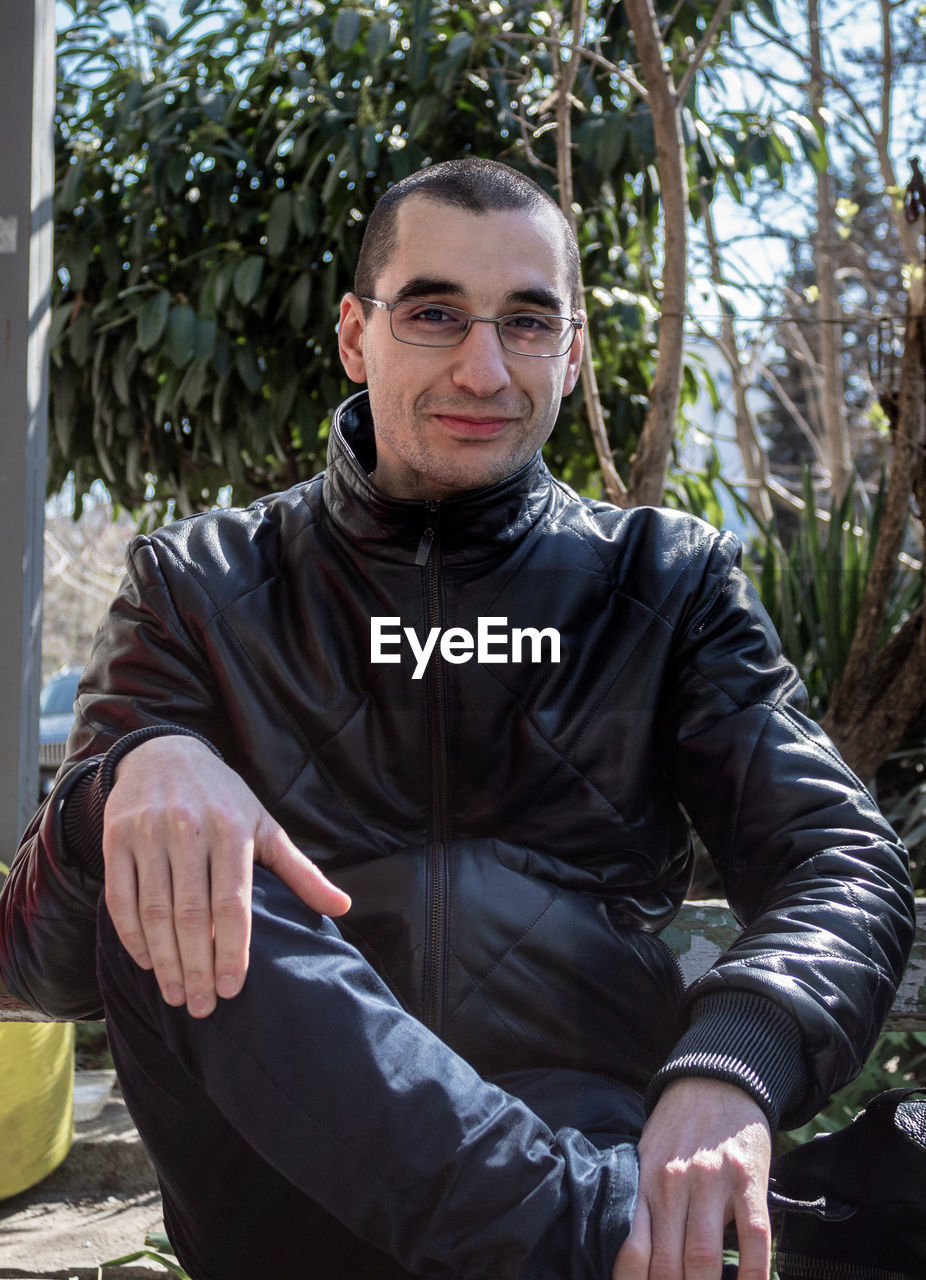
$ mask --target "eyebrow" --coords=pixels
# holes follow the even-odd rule
[[[399,302],[414,298],[427,298],[437,295],[448,296],[463,299],[467,292],[459,282],[435,276],[420,275],[409,280],[395,293],[394,301]],[[506,294],[503,307],[531,306],[537,307],[559,314],[566,314],[564,301],[553,289],[526,287]]]

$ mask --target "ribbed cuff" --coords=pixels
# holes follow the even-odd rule
[[[117,741],[101,759],[97,770],[88,772],[74,787],[63,803],[61,819],[67,847],[71,858],[89,874],[101,882],[105,876],[102,846],[104,809],[115,780],[116,767],[129,752],[149,739],[168,736],[185,736],[194,738],[205,745],[221,759],[221,754],[208,740],[198,733],[180,726],[168,725],[154,725],[132,731]]]
[[[790,1015],[770,999],[743,992],[718,992],[697,1000],[693,1006],[691,1026],[679,1042],[667,1062],[651,1080],[646,1097],[647,1110],[651,1112],[666,1084],[683,1077],[713,1078],[737,1085],[752,1097],[764,1112],[773,1130],[777,1129],[781,1115],[795,1106],[807,1086],[800,1031]]]

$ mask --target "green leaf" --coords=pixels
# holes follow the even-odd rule
[[[209,359],[212,355],[215,349],[217,330],[216,320],[212,317],[197,315],[196,321],[193,358],[198,361]]]
[[[228,103],[227,96],[217,89],[211,89],[204,91],[198,91],[197,98],[208,119],[214,123],[220,124],[224,121]]]
[[[49,341],[50,346],[54,348],[57,344],[66,330],[71,310],[71,304],[67,303],[63,305],[57,305],[53,307]]]
[[[130,373],[135,372],[130,366],[128,361],[123,352],[123,358],[115,360],[112,367],[112,383],[118,399],[123,406],[128,407],[131,403],[131,390]]]
[[[184,190],[187,184],[187,174],[190,162],[185,154],[179,153],[171,156],[167,163],[165,170],[165,177],[168,187],[174,194],[178,194]]]
[[[290,327],[297,332],[301,332],[305,329],[309,314],[309,306],[312,288],[312,274],[307,271],[300,275],[290,290],[287,302],[287,311]]]
[[[289,237],[293,216],[293,194],[289,191],[284,191],[277,194],[271,203],[267,224],[268,252],[271,257],[283,257]]]
[[[67,210],[72,210],[77,206],[80,200],[80,189],[84,173],[84,160],[80,158],[72,158],[67,170],[66,176],[58,188],[57,195],[57,200],[60,206]]]
[[[176,1262],[154,1251],[145,1249],[100,1264],[101,1269],[116,1266],[123,1266],[139,1260],[148,1260],[156,1262],[181,1280],[190,1280],[188,1273]]]
[[[216,312],[220,312],[224,310],[237,265],[234,261],[226,261],[214,270],[207,285],[207,296],[211,292],[212,305]]]
[[[253,393],[260,389],[263,379],[255,354],[253,346],[249,343],[237,344],[234,350],[235,365],[239,375],[247,390]]]
[[[382,21],[372,24],[365,43],[366,56],[375,63],[380,60],[388,51],[394,38],[395,25],[390,21]]]
[[[189,367],[177,391],[176,402],[178,409],[184,406],[190,410],[195,409],[206,390],[207,380],[207,368],[202,362],[192,362]]]
[[[353,9],[343,9],[338,12],[332,27],[332,38],[335,46],[343,52],[349,51],[358,37],[360,25],[360,15],[358,11]]]
[[[70,287],[73,293],[78,294],[86,287],[92,249],[85,236],[78,236],[73,245],[67,263]]]
[[[155,14],[147,14],[145,20],[148,31],[154,41],[161,41],[166,42],[169,38],[169,32],[166,24],[163,18]]]
[[[160,290],[139,309],[137,320],[137,344],[140,350],[144,352],[152,350],[162,337],[167,323],[170,299],[166,291]]]
[[[264,268],[264,258],[252,255],[241,261],[234,271],[233,288],[235,296],[242,305],[246,306],[253,301],[260,287]]]
[[[372,126],[368,126],[364,129],[361,147],[361,158],[364,169],[369,173],[375,173],[379,166],[379,142],[376,129]]]
[[[410,116],[408,127],[408,133],[411,138],[418,139],[425,135],[442,112],[445,104],[444,99],[438,95],[428,95],[418,99],[415,103]]]
[[[317,217],[317,198],[313,190],[302,185],[294,191],[292,211],[294,222],[299,235],[308,240],[315,232]]]
[[[167,353],[174,364],[179,367],[185,366],[193,356],[196,332],[196,317],[193,309],[188,303],[171,307],[167,324]]]
[[[431,0],[412,0],[410,11],[412,31],[415,37],[424,37],[430,27],[432,8]]]

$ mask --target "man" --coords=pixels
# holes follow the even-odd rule
[[[724,1224],[736,1222],[742,1280],[766,1280],[771,1242],[765,1200],[772,1126],[803,1121],[861,1065],[892,999],[912,935],[912,903],[902,847],[801,706],[802,690],[738,566],[735,540],[684,516],[583,502],[548,475],[537,453],[579,374],[583,325],[575,243],[559,210],[536,186],[498,163],[469,160],[434,166],[390,190],[370,218],[353,292],[342,301],[338,346],[348,376],[369,386],[335,413],[326,475],[240,512],[208,513],[138,541],[84,677],[69,762],[26,836],[2,898],[3,977],[20,996],[59,1014],[90,1016],[100,1007],[91,956],[100,884],[99,979],[123,1089],[161,1177],[170,1236],[196,1280],[317,1276],[597,1277],[618,1280],[718,1280]],[[658,931],[674,913],[691,873],[683,805],[703,834],[747,929],[734,947],[688,995]]]

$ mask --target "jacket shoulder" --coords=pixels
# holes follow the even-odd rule
[[[192,592],[204,593],[219,611],[281,572],[290,557],[300,552],[306,538],[321,524],[323,474],[286,491],[262,497],[245,508],[224,508],[190,516],[133,539],[128,548],[129,572],[144,582],[147,578],[167,583],[172,595],[179,598]]]
[[[672,509],[652,507],[621,508],[606,502],[572,495],[564,510],[564,520],[573,532],[584,539],[606,567],[613,588],[659,614],[676,614],[683,600],[690,605],[693,596],[705,606],[722,589],[732,571],[739,566],[742,550],[740,540],[729,531],[719,530],[698,517]]]

